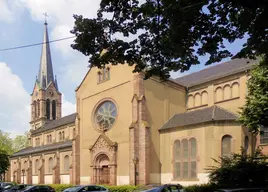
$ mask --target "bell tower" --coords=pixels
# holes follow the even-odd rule
[[[47,23],[45,20],[44,27],[44,34],[42,47],[41,58],[38,76],[36,78],[33,91],[31,95],[31,120],[30,122],[32,130],[35,130],[43,126],[47,122],[61,118],[61,94],[59,91],[56,76],[54,78],[52,62],[48,34]]]

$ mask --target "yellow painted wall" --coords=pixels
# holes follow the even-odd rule
[[[240,107],[244,105],[245,101],[245,97],[247,93],[247,87],[246,82],[248,77],[246,73],[242,73],[230,76],[222,78],[203,84],[195,86],[189,89],[187,106],[189,110],[195,110],[209,106],[215,105],[215,104],[228,110],[232,112],[237,113]],[[203,97],[202,93],[206,93],[204,92],[208,93]]]
[[[160,174],[163,167],[163,162],[161,167],[160,148],[163,148],[162,143],[160,146],[160,137],[158,129],[169,119],[176,113],[186,112],[185,99],[185,89],[179,86],[175,87],[175,86],[169,83],[162,83],[152,78],[144,82],[145,88],[146,105],[147,115],[147,120],[150,127],[151,138],[150,149],[150,179],[150,183],[160,183]]]
[[[91,157],[89,147],[94,144],[94,143],[100,134],[95,128],[92,120],[92,116],[94,112],[94,109],[99,102],[103,101],[107,98],[113,99],[117,107],[118,116],[113,127],[108,131],[106,133],[110,140],[118,143],[117,162],[119,166],[117,166],[117,176],[129,176],[129,129],[132,119],[132,105],[131,101],[133,94],[133,77],[132,68],[126,65],[120,65],[118,66],[110,66],[110,80],[98,84],[97,79],[98,68],[92,68],[85,78],[77,91],[77,111],[80,118],[80,167],[81,167],[80,174],[81,177],[88,177],[92,175],[91,171],[90,162]]]

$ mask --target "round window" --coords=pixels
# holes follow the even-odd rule
[[[117,114],[117,109],[115,104],[111,101],[105,101],[98,106],[96,112],[95,110],[94,118],[95,122],[100,130],[102,131],[106,131],[110,129],[113,125],[115,122],[115,121]]]

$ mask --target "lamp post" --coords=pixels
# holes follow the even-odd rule
[[[25,170],[23,168],[22,171],[23,183],[24,185],[24,176]]]
[[[136,156],[133,160],[134,168],[134,174],[135,172],[134,177],[134,184],[136,187],[137,183],[137,173],[138,175],[137,169],[137,165],[139,161],[139,160]]]

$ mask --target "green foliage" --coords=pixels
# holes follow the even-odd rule
[[[255,65],[251,72],[251,77],[248,82],[248,94],[246,98],[246,104],[241,108],[240,117],[239,121],[245,126],[252,132],[255,133],[259,133],[261,127],[268,127],[268,65],[266,60],[262,60],[259,64]]]
[[[5,173],[8,169],[10,165],[8,154],[6,151],[2,150],[0,150],[0,174],[1,174]]]
[[[267,157],[263,155],[259,149],[252,155],[238,154],[234,154],[228,157],[220,157],[219,160],[214,160],[219,166],[213,166],[208,169],[210,173],[209,175],[211,183],[218,186],[220,188],[226,188],[253,187],[251,188],[258,187],[263,187],[267,186],[268,182],[268,162],[266,161]]]
[[[109,189],[110,192],[131,192],[137,188],[136,186],[126,185],[123,185],[119,186],[104,186]],[[73,186],[74,185],[62,184],[52,184],[47,186],[50,186],[55,189],[56,192],[60,192],[68,188]]]
[[[75,22],[74,27],[71,33],[77,35],[72,48],[79,51],[89,58],[90,65],[100,67],[109,63],[114,65],[127,63],[130,65],[136,64],[133,72],[138,72],[146,70],[146,79],[152,75],[158,75],[164,78],[169,77],[169,71],[186,71],[193,65],[200,64],[199,56],[209,55],[206,64],[210,64],[231,56],[238,57],[245,57],[254,58],[259,55],[267,55],[268,45],[267,31],[268,25],[266,21],[268,9],[268,5],[267,1],[241,0],[223,0],[217,1],[201,0],[148,0],[144,1],[132,0],[101,0],[100,6],[97,14],[97,18],[91,19],[84,18],[80,15],[74,15]],[[224,41],[231,43],[238,39],[247,38],[247,41],[238,53],[234,55],[224,46]],[[105,54],[101,55],[103,49],[107,50]]]
[[[2,131],[0,129],[0,150],[2,150],[6,152],[10,155],[13,153],[12,143],[12,139],[10,138],[10,134]]]
[[[187,192],[212,192],[216,190],[217,188],[218,190],[218,186],[213,184],[203,184],[201,185],[194,185],[185,187],[185,188]]]
[[[13,139],[12,144],[13,151],[16,152],[28,146],[28,140],[27,133],[28,135],[27,131],[24,135],[18,135]]]
[[[119,186],[104,186],[108,188],[110,192],[130,192],[134,191],[137,187],[136,186],[128,185],[123,185]]]
[[[55,189],[56,192],[61,192],[66,189],[73,186],[74,185],[64,184],[49,184],[51,185],[47,185]]]

